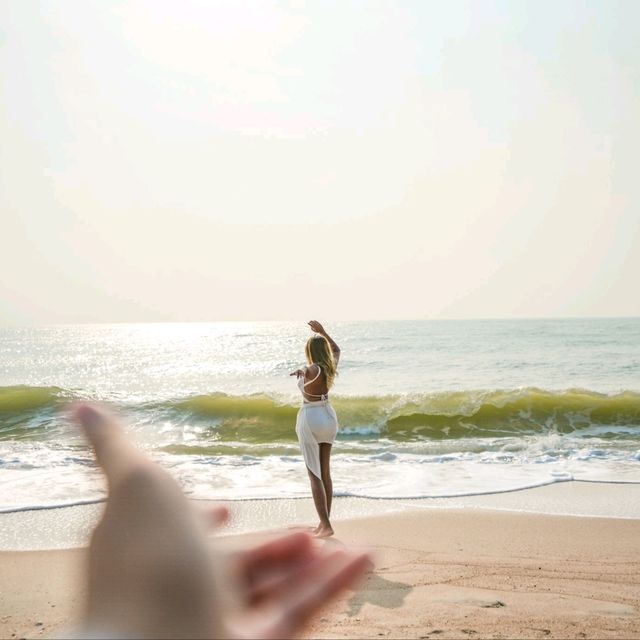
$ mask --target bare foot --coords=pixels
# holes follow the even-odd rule
[[[330,525],[320,525],[318,529],[314,535],[314,537],[319,538],[326,538],[334,535],[334,531]]]

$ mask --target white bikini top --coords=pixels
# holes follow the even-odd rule
[[[306,396],[310,396],[318,398],[320,400],[328,400],[328,394],[315,394],[305,391],[305,387],[310,384],[316,381],[320,376],[322,372],[322,368],[318,365],[318,372],[316,376],[312,379],[306,382],[304,380],[304,376],[298,379],[297,384],[304,398],[306,394]]]

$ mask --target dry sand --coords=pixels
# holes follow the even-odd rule
[[[640,638],[640,520],[536,515],[495,511],[418,509],[401,513],[336,522],[336,536],[324,544],[368,547],[375,553],[376,567],[359,592],[346,594],[317,619],[306,635],[312,638]],[[81,576],[83,549],[68,550],[0,552],[0,637],[7,638],[54,637],[72,626],[82,603]],[[222,545],[233,549],[255,535],[222,538]]]
[[[346,522],[339,529],[340,541],[350,546],[368,541],[377,553],[376,568],[360,592],[342,602],[310,629],[309,637],[473,638],[640,638],[640,520],[632,520],[551,516],[497,512],[407,512],[393,517]]]

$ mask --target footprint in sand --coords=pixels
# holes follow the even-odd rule
[[[486,604],[480,605],[484,608],[497,608],[506,606],[502,601],[496,600],[496,601]]]

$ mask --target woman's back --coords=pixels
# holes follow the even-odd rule
[[[304,399],[308,401],[314,401],[326,399],[329,390],[327,384],[325,375],[320,365],[313,363],[304,369],[304,376],[299,377],[298,386],[303,395]]]

